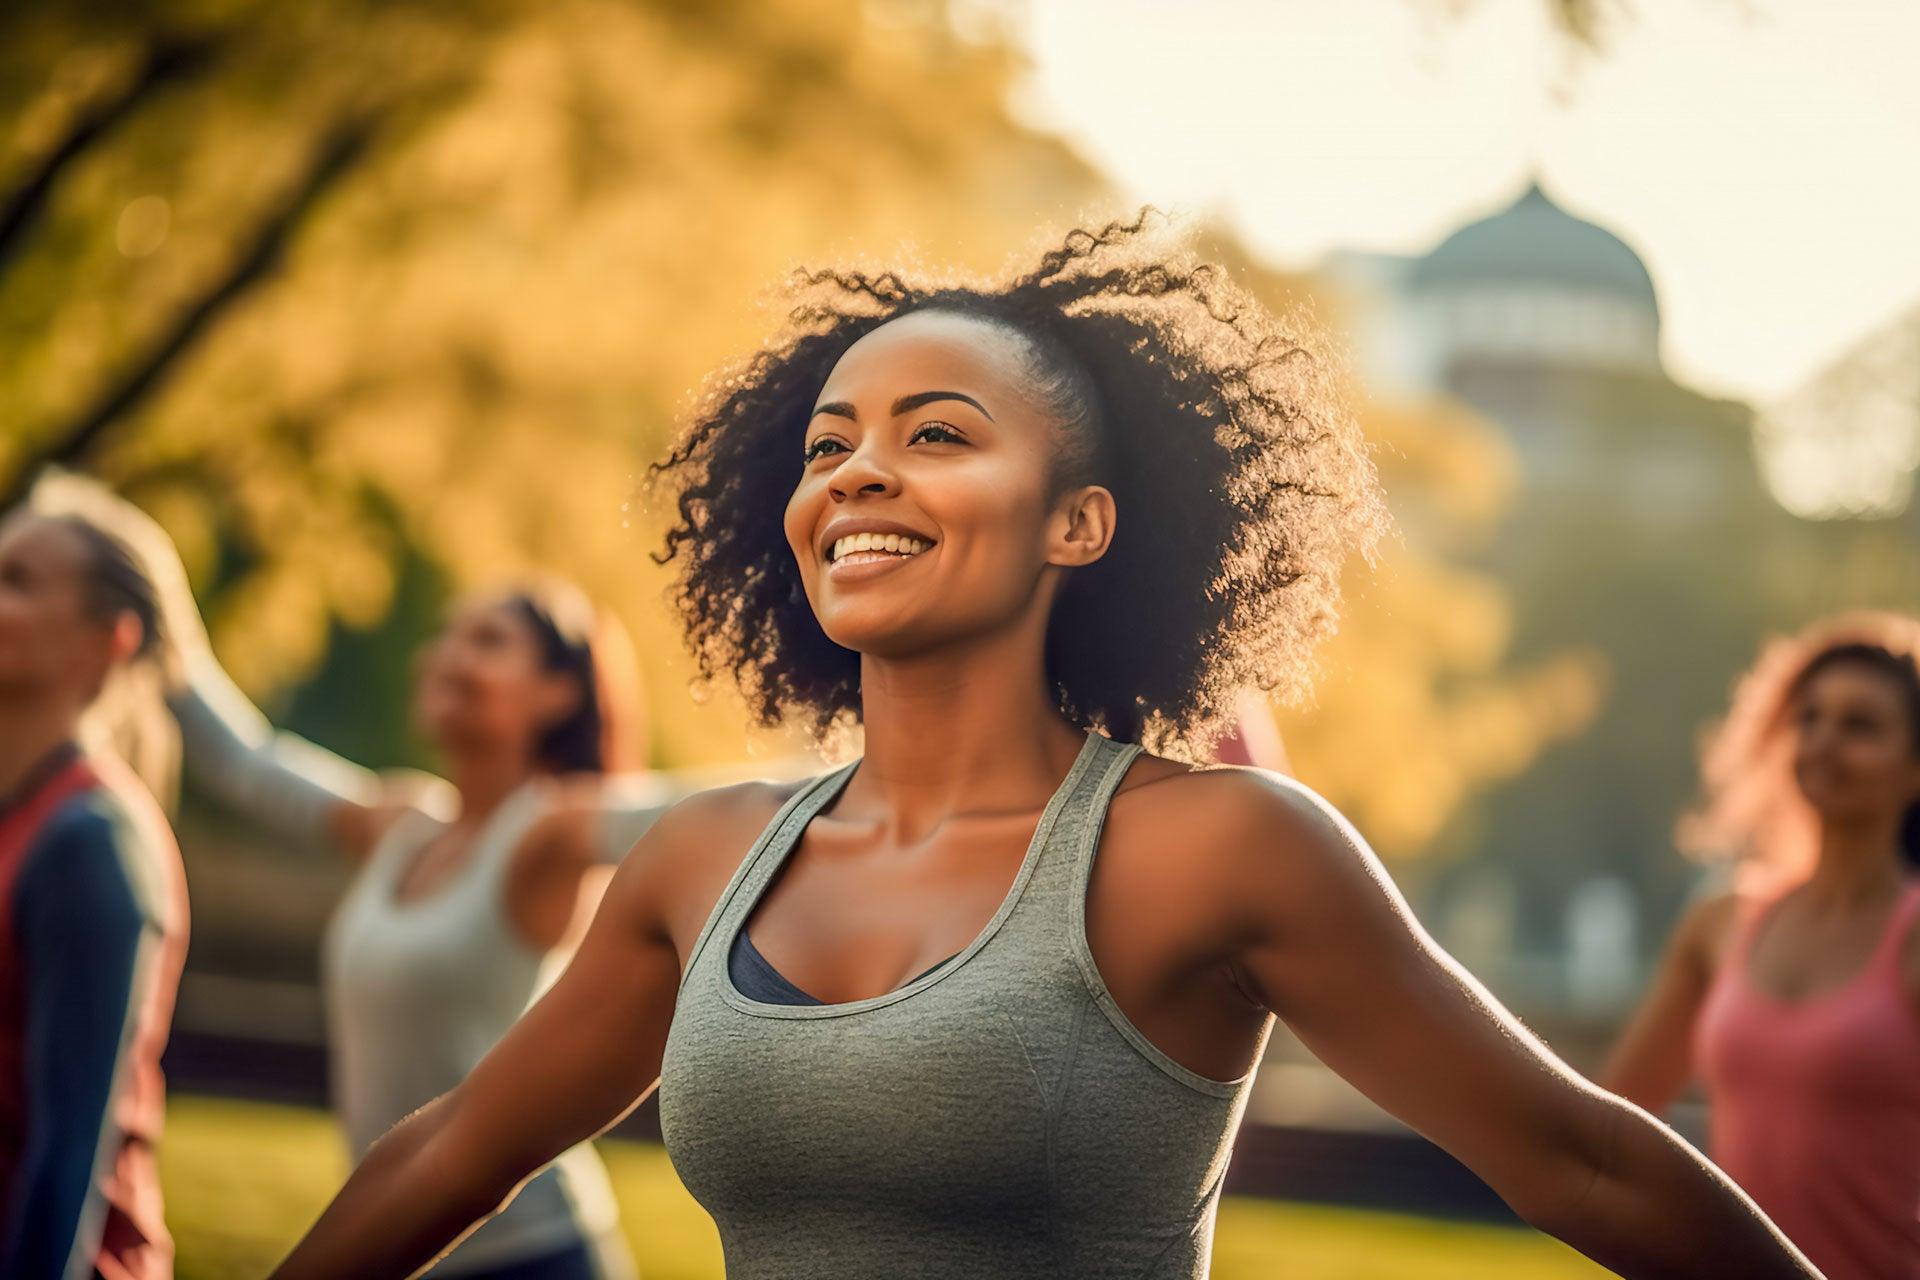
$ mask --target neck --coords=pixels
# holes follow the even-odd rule
[[[937,652],[905,658],[863,656],[861,666],[864,754],[853,784],[897,825],[896,837],[909,842],[953,812],[1024,808],[1044,801],[1081,746],[1084,735],[1059,714],[1046,679],[1044,663],[1045,608],[1012,627],[947,646]]]
[[[1818,862],[1805,884],[1805,894],[1816,903],[1841,908],[1881,899],[1897,891],[1902,879],[1897,851],[1902,815],[1894,814],[1890,818],[1865,820],[1823,820],[1820,829]]]
[[[75,709],[56,699],[35,698],[27,700],[0,702],[0,797],[10,796],[55,749],[77,737],[78,714]]]
[[[526,750],[504,746],[465,745],[447,751],[448,775],[461,800],[460,820],[468,823],[482,821],[535,772],[534,764]]]

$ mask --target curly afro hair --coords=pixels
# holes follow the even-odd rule
[[[817,737],[859,718],[860,656],[831,642],[813,616],[781,525],[815,398],[838,360],[860,337],[909,312],[934,310],[974,317],[1022,337],[1035,393],[1058,424],[1050,478],[1056,493],[1076,484],[1103,483],[1114,495],[1120,519],[1105,557],[1075,571],[1056,601],[1047,639],[1046,667],[1062,714],[1073,723],[1177,757],[1202,756],[1226,725],[1242,687],[1297,693],[1306,687],[1315,643],[1335,626],[1341,566],[1355,549],[1368,554],[1386,519],[1370,457],[1340,394],[1342,377],[1303,319],[1277,319],[1213,267],[1150,233],[1158,218],[1148,209],[1135,220],[1073,231],[1032,270],[998,287],[912,284],[893,272],[797,271],[787,333],[709,388],[685,434],[651,476],[671,488],[678,511],[657,562],[681,562],[674,595],[703,678],[730,673],[761,725],[802,717]]]
[[[1794,709],[1817,675],[1836,665],[1857,665],[1887,678],[1899,693],[1908,714],[1915,754],[1920,754],[1920,617],[1865,609],[1814,622],[1798,634],[1769,640],[1753,667],[1738,680],[1729,712],[1702,741],[1702,801],[1680,820],[1675,833],[1682,850],[1702,859],[1735,857],[1743,862],[1735,879],[1759,892],[1807,875],[1818,855],[1818,822],[1793,779]],[[1907,808],[1900,833],[1901,854],[1908,867],[1920,871],[1920,804]]]

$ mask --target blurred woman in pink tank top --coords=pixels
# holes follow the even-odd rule
[[[1920,619],[1877,613],[1845,616],[1770,646],[1737,690],[1732,710],[1708,746],[1704,763],[1705,803],[1680,829],[1692,850],[1741,856],[1731,891],[1698,901],[1678,926],[1650,993],[1614,1051],[1601,1084],[1656,1112],[1697,1076],[1711,1108],[1711,1155],[1831,1280],[1915,1280],[1920,1270]]]

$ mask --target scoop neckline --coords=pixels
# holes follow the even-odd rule
[[[453,823],[419,809],[412,810],[389,828],[387,839],[395,839],[410,820],[423,820],[431,825],[431,834],[404,850],[396,850],[383,878],[379,896],[384,907],[391,914],[400,915],[428,910],[442,900],[453,898],[474,875],[476,867],[490,850],[489,841],[498,838],[502,820],[514,806],[522,805],[534,791],[536,779],[530,778],[517,786],[498,803],[475,831],[464,861],[439,884],[423,895],[403,898],[399,892],[401,884],[425,845],[448,829]]]
[[[804,1019],[842,1017],[880,1009],[918,995],[963,969],[998,933],[1023,896],[1062,809],[1098,753],[1102,735],[1089,729],[1074,761],[1044,807],[1015,876],[1000,905],[972,941],[952,958],[893,990],[859,1000],[808,1005],[782,1005],[756,1000],[737,990],[726,959],[767,891],[803,838],[806,826],[841,793],[861,762],[857,760],[830,776],[789,822],[780,837],[783,845],[769,852],[773,863],[717,942],[720,961],[717,980],[722,997],[731,1008],[757,1017]]]
[[[1830,1003],[1867,981],[1879,967],[1883,952],[1890,944],[1890,936],[1906,909],[1908,898],[1920,893],[1920,878],[1908,877],[1903,883],[1865,961],[1850,975],[1837,983],[1806,996],[1786,998],[1768,990],[1755,979],[1751,963],[1754,946],[1768,920],[1772,918],[1793,890],[1780,894],[1757,906],[1748,923],[1736,961],[1739,980],[1749,994],[1779,1011],[1793,1013]]]

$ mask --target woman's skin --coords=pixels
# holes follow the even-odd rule
[[[1920,794],[1920,751],[1902,692],[1885,674],[1842,661],[1816,674],[1798,700],[1793,721],[1794,778],[1818,821],[1818,859],[1810,875],[1772,906],[1752,947],[1747,979],[1782,1004],[1807,1001],[1846,984],[1868,964],[1906,879],[1898,852],[1902,816]],[[1629,1025],[1601,1077],[1606,1087],[1654,1112],[1668,1107],[1693,1076],[1691,1050],[1696,1019],[1731,944],[1740,899],[1731,892],[1703,900],[1689,911],[1675,931],[1646,1001]],[[1920,1018],[1920,933],[1919,929],[1908,935],[1901,958],[1906,992]]]
[[[749,926],[756,945],[798,986],[832,1003],[879,995],[965,947],[1002,903],[1044,805],[1071,765],[1083,735],[1056,712],[1042,665],[1045,622],[1067,574],[1103,554],[1123,513],[1098,485],[1048,492],[1049,425],[1027,383],[1020,340],[971,319],[922,312],[886,324],[851,347],[822,388],[784,525],[813,609],[832,640],[860,653],[865,756],[840,798],[813,822]],[[1731,1185],[1663,1126],[1570,1072],[1429,940],[1354,829],[1306,789],[1269,773],[1140,757],[1121,784],[1104,829],[1087,907],[1091,950],[1120,1007],[1154,1044],[1194,1071],[1225,1080],[1251,1070],[1270,1018],[1278,1013],[1327,1064],[1480,1173],[1525,1219],[1630,1275],[1803,1276],[1816,1274]],[[556,1153],[608,1126],[656,1084],[682,967],[721,890],[793,787],[753,782],[694,795],[661,818],[620,868],[571,968],[458,1089],[426,1107],[378,1143],[278,1276],[404,1276],[419,1267]],[[932,544],[906,560],[828,564],[826,549],[865,520]]]

